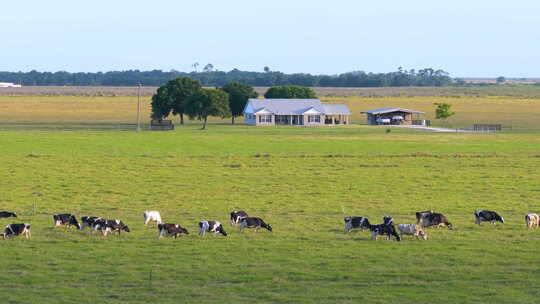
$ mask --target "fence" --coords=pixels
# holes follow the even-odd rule
[[[502,130],[502,125],[500,124],[474,124],[473,129],[476,132],[490,133],[494,133]]]

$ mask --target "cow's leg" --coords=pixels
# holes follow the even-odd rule
[[[374,231],[375,232],[372,232],[371,240],[375,241],[377,238],[378,233]]]
[[[165,233],[165,229],[162,229],[160,232],[159,236],[160,240],[164,235]]]
[[[344,232],[346,233],[351,231],[352,227],[351,223],[349,222],[348,221],[345,225]]]

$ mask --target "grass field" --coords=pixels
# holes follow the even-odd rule
[[[19,213],[18,222],[31,222],[33,238],[0,241],[0,288],[4,303],[191,303],[208,302],[237,303],[246,301],[264,303],[445,303],[532,303],[540,296],[539,259],[540,231],[526,231],[523,217],[528,212],[540,212],[540,136],[533,132],[515,132],[496,134],[434,134],[397,129],[387,134],[384,128],[357,126],[330,128],[259,128],[213,124],[207,132],[191,124],[170,132],[126,132],[117,126],[133,127],[130,112],[134,100],[126,97],[81,99],[43,97],[27,98],[0,97],[0,208]],[[428,229],[429,241],[406,239],[402,242],[370,241],[368,232],[343,233],[343,215],[367,216],[377,224],[384,215],[392,215],[397,223],[414,223],[414,211],[432,209],[445,213],[457,229]],[[64,212],[123,219],[133,232],[105,238],[82,231],[52,228],[52,214]],[[157,239],[157,229],[143,227],[143,210],[158,209],[165,221],[180,223],[193,233],[180,239]],[[274,232],[239,232],[227,224],[229,211],[241,208],[272,223]],[[196,237],[196,223],[204,218],[223,221],[230,236]],[[505,216],[505,225],[473,225],[474,209],[493,209]],[[494,103],[505,109],[524,109],[529,100],[477,100],[478,103]],[[386,103],[387,99],[365,100],[349,100],[354,110]],[[477,104],[462,108],[462,116],[483,111]],[[536,126],[531,114],[523,113],[520,125]],[[415,107],[431,104],[432,100],[417,99]],[[14,219],[1,219],[0,224],[12,223]]]
[[[337,103],[347,103],[352,111],[351,122],[355,124],[365,124],[366,119],[364,114],[360,114],[361,111],[388,106],[409,108],[426,112],[424,118],[432,120],[432,125],[459,128],[470,128],[476,123],[485,124],[494,123],[503,125],[506,132],[540,132],[540,121],[536,113],[540,113],[540,98],[497,97],[356,97],[323,97],[322,101]],[[98,130],[113,129],[124,130],[133,129],[136,118],[136,107],[137,97],[122,96],[114,97],[55,96],[0,96],[0,129],[71,130]],[[435,109],[434,102],[444,102],[452,104],[452,110],[457,113],[446,122],[435,120],[434,113]],[[143,97],[141,101],[141,115],[143,123],[148,125],[150,112],[150,97]],[[214,123],[230,123],[229,119],[224,120],[211,118]],[[175,116],[174,120],[179,121]],[[242,122],[241,117],[238,122]]]

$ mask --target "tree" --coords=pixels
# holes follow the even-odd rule
[[[185,104],[185,113],[192,119],[204,120],[202,130],[206,130],[207,120],[208,116],[218,116],[222,118],[229,117],[230,113],[229,104],[229,96],[225,91],[218,89],[203,88],[188,98]]]
[[[263,69],[265,73],[269,73],[270,72],[270,68],[267,66],[266,65]]]
[[[197,92],[201,89],[201,85],[199,81],[193,79],[188,77],[182,77],[169,81],[167,84],[171,100],[172,111],[173,115],[180,115],[180,124],[184,124],[184,119],[183,115],[185,112],[184,106],[186,101],[189,97]]]
[[[235,117],[241,115],[249,98],[257,98],[258,94],[251,86],[244,83],[236,82],[231,82],[224,86],[223,90],[229,94],[229,106],[231,114],[232,120],[232,124],[236,123],[235,122]]]
[[[183,77],[168,81],[165,85],[158,88],[157,92],[152,98],[152,119],[162,119],[168,116],[171,112],[175,115],[179,115],[180,119],[180,124],[184,124],[184,104],[189,97],[201,89],[201,86],[199,82],[188,77]]]
[[[499,84],[501,84],[505,82],[506,82],[506,78],[504,76],[500,76],[496,78],[496,82]]]
[[[269,88],[265,94],[265,98],[277,98],[292,99],[296,98],[301,99],[307,99],[316,98],[315,92],[311,89],[306,87],[296,86],[276,86]]]
[[[172,109],[169,95],[167,86],[160,86],[157,91],[152,97],[151,108],[152,106],[151,119],[162,119],[168,116]]]
[[[450,111],[451,107],[451,104],[445,103],[435,103],[433,104],[437,106],[435,113],[436,115],[436,119],[441,119],[445,121],[446,121],[446,119],[454,115],[455,113]]]
[[[207,73],[210,72],[212,72],[214,68],[214,66],[210,63],[208,63],[208,64],[204,66],[203,71]]]

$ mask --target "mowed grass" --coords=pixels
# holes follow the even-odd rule
[[[435,97],[423,96],[409,97],[405,96],[397,97],[373,97],[351,96],[349,97],[320,97],[324,102],[348,104],[352,112],[350,120],[352,124],[366,124],[366,116],[359,112],[382,107],[402,107],[427,112],[419,118],[432,120],[432,125],[456,128],[471,128],[475,124],[502,124],[505,132],[521,133],[526,132],[535,133],[540,131],[540,121],[537,116],[540,111],[540,98],[510,97],[475,97],[471,96],[451,97]],[[137,108],[137,97],[129,96],[109,96],[105,97],[77,96],[0,96],[0,130],[18,130],[22,129],[43,130],[131,130],[135,128]],[[435,120],[435,102],[443,102],[452,104],[452,109],[456,114],[446,121]],[[150,112],[150,96],[141,97],[141,119],[144,128],[148,128]],[[230,119],[209,118],[212,123],[230,124]],[[178,117],[173,117],[174,122],[178,125]],[[241,116],[236,122],[243,123]]]
[[[154,132],[21,130],[5,129],[0,132],[0,208],[17,212],[19,219],[1,219],[0,224],[27,222],[32,224],[32,238],[0,241],[0,287],[4,303],[198,303],[202,302],[313,303],[532,303],[540,296],[539,258],[540,231],[525,230],[524,214],[540,211],[540,137],[535,134],[439,134],[396,130],[385,134],[385,129],[353,126],[337,128],[256,128],[241,126],[211,125],[208,131],[197,130],[197,126],[188,125],[171,132]],[[414,223],[414,212],[429,209],[444,212],[454,224],[456,230],[428,229],[429,240],[371,241],[367,232],[342,233],[344,215],[368,216],[373,223],[380,223],[383,215],[392,215],[397,223]],[[123,219],[133,232],[105,238],[85,231],[52,228],[52,214],[63,212]],[[156,227],[144,227],[142,211],[160,210],[165,221],[182,224],[192,233],[182,238],[158,240]],[[236,209],[244,209],[251,215],[263,217],[275,231],[247,231],[242,234],[228,225],[228,213]],[[506,224],[475,226],[472,211],[483,208],[496,210],[504,216]],[[197,222],[202,219],[222,221],[229,237],[209,235],[202,239],[197,236]]]

